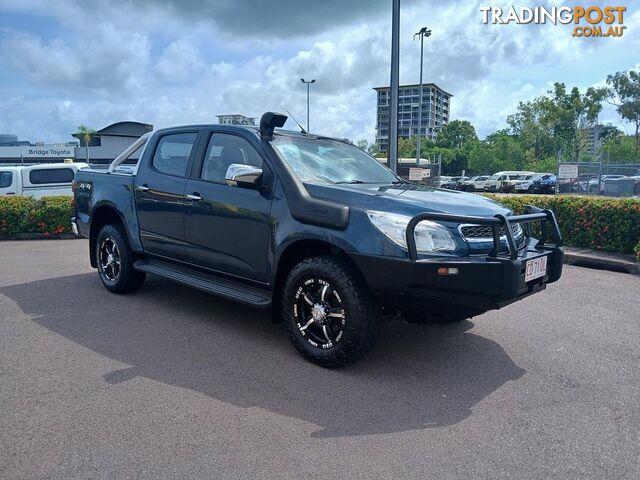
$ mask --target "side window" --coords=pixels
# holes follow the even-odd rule
[[[263,169],[263,163],[262,159],[256,150],[244,139],[236,135],[214,133],[209,142],[205,156],[201,174],[201,179],[219,183],[225,183],[225,175],[230,165],[235,164],[241,164],[250,165]]]
[[[0,188],[7,188],[11,186],[13,182],[13,172],[7,171],[0,171]]]
[[[40,184],[71,183],[74,178],[74,171],[70,168],[54,168],[50,169],[34,169],[29,172],[29,182],[32,184]]]
[[[153,167],[157,170],[163,173],[175,176],[186,176],[186,171],[191,153],[197,134],[195,133],[180,133],[166,135],[161,138],[156,148],[152,162]]]

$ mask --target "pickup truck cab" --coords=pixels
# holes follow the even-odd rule
[[[90,242],[90,260],[105,287],[113,293],[129,293],[142,285],[146,274],[153,274],[249,305],[272,308],[274,319],[283,321],[297,350],[306,358],[322,366],[335,367],[364,356],[374,344],[381,314],[399,312],[409,320],[457,321],[501,307],[542,290],[561,276],[563,251],[554,213],[530,207],[526,215],[514,215],[506,208],[482,196],[412,184],[404,180],[358,148],[345,141],[314,134],[276,130],[288,117],[267,111],[261,119],[260,128],[222,125],[201,125],[170,128],[146,134],[118,157],[106,171],[80,170],[75,179],[75,214],[71,227]],[[123,169],[121,164],[137,149],[142,149],[137,165]],[[539,240],[530,235],[532,222],[543,232]]]
[[[85,163],[57,163],[26,166],[0,166],[0,195],[17,196],[31,196],[35,198],[40,198],[44,196],[72,195],[72,183],[77,170],[90,167]]]

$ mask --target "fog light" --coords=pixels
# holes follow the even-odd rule
[[[451,275],[456,275],[459,273],[459,269],[454,267],[442,267],[438,268],[437,273],[440,275],[446,276]]]

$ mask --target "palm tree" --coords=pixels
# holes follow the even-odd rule
[[[75,137],[80,139],[81,143],[81,147],[83,142],[84,142],[86,150],[86,162],[89,163],[89,152],[88,147],[92,137],[95,132],[95,130],[89,128],[82,124],[78,127],[78,131],[74,135]]]

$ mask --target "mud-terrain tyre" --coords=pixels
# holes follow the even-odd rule
[[[133,267],[135,256],[129,245],[127,237],[122,225],[116,224],[112,224],[103,226],[98,234],[95,246],[95,251],[98,273],[104,286],[113,293],[122,294],[132,292],[140,288],[144,281],[146,276],[144,272],[136,271]]]
[[[302,260],[289,272],[282,291],[282,306],[283,320],[293,343],[300,354],[310,361],[323,367],[335,368],[354,361],[364,356],[373,348],[377,335],[381,310],[358,271],[344,259],[331,256],[321,256]]]

